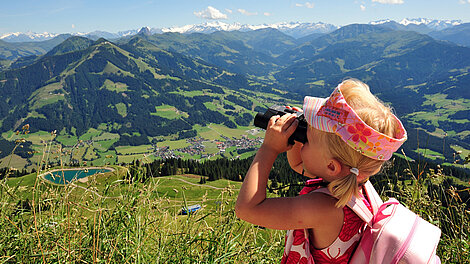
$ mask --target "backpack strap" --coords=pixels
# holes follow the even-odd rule
[[[371,212],[362,199],[352,196],[350,200],[346,205],[353,210],[357,215],[371,227],[372,225],[373,215],[377,213],[379,209],[383,202],[378,194],[375,189],[368,180],[364,185],[364,189],[372,207],[373,214]],[[327,194],[333,196],[330,191],[326,188],[319,188],[313,192],[319,192]]]
[[[364,185],[364,189],[369,200],[372,208],[373,213],[376,214],[383,203],[383,202],[379,195],[369,180]]]

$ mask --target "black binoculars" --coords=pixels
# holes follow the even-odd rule
[[[302,112],[298,112],[290,108],[284,106],[274,105],[269,107],[265,113],[257,113],[254,119],[254,126],[261,128],[266,129],[269,121],[271,117],[277,115],[281,116],[288,113],[295,114],[299,122],[298,126],[294,132],[291,136],[288,141],[289,144],[294,145],[295,141],[302,143],[307,143],[307,131],[308,125]]]

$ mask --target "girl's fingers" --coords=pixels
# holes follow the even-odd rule
[[[287,130],[291,128],[293,123],[297,120],[295,115],[291,114],[287,115],[282,116],[284,117],[285,116],[284,122],[283,124],[283,128],[285,128]]]
[[[272,127],[278,120],[280,117],[279,115],[274,115],[276,116],[272,116],[270,119],[268,123],[268,127]]]
[[[286,114],[282,116],[274,116],[270,118],[268,125],[270,127],[280,127],[281,131],[286,131],[294,129],[294,131],[297,126],[298,125],[293,126],[293,123],[297,120],[295,115],[291,114]]]
[[[298,120],[295,118],[292,119],[287,122],[289,122],[289,126],[286,130],[286,133],[291,134],[293,134],[296,129],[298,125]]]

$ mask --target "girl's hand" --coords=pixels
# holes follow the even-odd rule
[[[278,154],[290,150],[293,146],[288,144],[288,139],[294,132],[298,125],[298,120],[296,119],[296,115],[290,114],[286,114],[282,116],[277,115],[270,118],[265,135],[264,141],[261,148],[265,148]]]

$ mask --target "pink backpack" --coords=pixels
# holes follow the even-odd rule
[[[368,181],[364,186],[365,192],[370,201],[373,212],[373,215],[362,200],[354,197],[350,201],[348,205],[357,215],[367,223],[367,225],[359,244],[349,263],[391,263],[436,264],[441,263],[439,258],[436,254],[436,249],[440,238],[441,230],[437,227],[426,221],[405,207],[393,198],[384,203],[370,182]],[[322,192],[331,195],[327,188],[316,189],[315,192]]]

